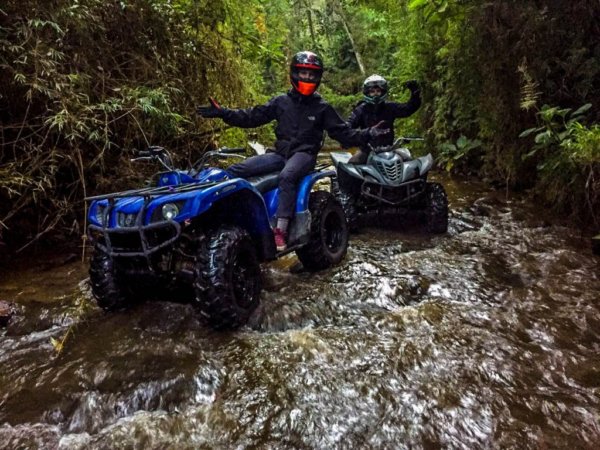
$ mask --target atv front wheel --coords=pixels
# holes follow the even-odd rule
[[[244,324],[258,305],[261,289],[261,280],[260,267],[253,243],[248,233],[241,228],[234,226],[224,226],[210,233],[201,244],[196,263],[194,287],[195,293],[195,304],[211,326],[217,329],[236,328]]]
[[[311,225],[309,241],[305,246],[295,251],[305,269],[312,271],[322,270],[340,262],[346,254],[348,243],[348,229],[343,209],[339,202],[331,193],[323,191],[315,191],[310,193],[309,208],[311,216]]]
[[[130,296],[120,284],[117,278],[113,262],[109,255],[97,248],[95,248],[91,258],[89,271],[91,288],[92,293],[96,300],[99,307],[107,311],[113,311],[125,308],[132,303]]]
[[[341,188],[337,180],[332,182],[332,187],[333,193],[340,203],[345,214],[349,232],[354,232],[358,231],[358,218],[357,199],[355,195]]]
[[[448,223],[448,202],[447,195],[443,186],[438,183],[427,183],[425,192],[426,200],[426,224],[428,232],[438,234],[444,233],[447,231]]]

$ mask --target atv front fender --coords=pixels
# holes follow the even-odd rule
[[[225,211],[227,215],[236,218],[246,217],[244,227],[252,233],[261,233],[270,229],[267,212],[264,200],[261,194],[246,180],[240,178],[236,178],[219,184],[204,190],[195,198],[192,200],[190,211],[192,217],[198,217],[204,214],[210,214],[210,210],[218,204],[221,214]],[[232,223],[237,223],[237,220],[233,220]]]
[[[431,154],[427,154],[427,155],[418,158],[419,163],[420,161],[419,175],[422,176],[426,173],[432,168],[433,164],[433,158]]]
[[[349,160],[352,156],[352,154],[348,152],[331,152],[330,155],[331,158],[335,167],[337,168],[337,167],[340,163],[344,164],[348,163]]]

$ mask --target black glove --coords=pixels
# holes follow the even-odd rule
[[[406,81],[402,86],[406,89],[410,90],[413,93],[419,91],[420,89],[419,83],[415,80],[408,80],[410,81]]]
[[[211,97],[209,97],[210,105],[204,105],[197,107],[196,112],[198,115],[204,118],[209,118],[222,117],[224,113],[223,108]]]
[[[386,134],[390,133],[391,130],[388,128],[381,128],[381,126],[386,122],[382,121],[381,121],[369,129],[368,133],[371,140],[372,139],[373,139]]]

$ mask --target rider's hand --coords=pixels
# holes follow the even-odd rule
[[[196,112],[198,115],[204,118],[209,118],[222,117],[224,112],[222,107],[211,97],[209,97],[210,105],[204,105],[197,107]]]
[[[418,81],[414,80],[408,80],[410,81],[406,81],[402,86],[406,89],[410,90],[411,92],[415,92],[420,90],[420,87]]]
[[[369,128],[369,137],[372,139],[376,138],[383,135],[390,133],[391,130],[388,128],[382,128],[382,127],[385,123],[385,121],[380,121],[380,122],[373,126],[373,127]]]

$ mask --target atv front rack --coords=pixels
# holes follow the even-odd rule
[[[162,249],[174,243],[179,237],[181,233],[181,225],[173,220],[166,220],[144,225],[144,218],[151,201],[160,196],[183,193],[214,186],[215,182],[170,186],[150,187],[109,194],[94,196],[85,198],[86,202],[107,200],[108,204],[103,212],[104,219],[102,227],[91,223],[88,227],[88,237],[99,249],[112,257],[144,257],[150,264],[150,256]],[[133,218],[133,225],[109,228],[109,219],[115,208],[116,200],[128,197],[142,197],[144,201],[143,205]]]
[[[216,182],[209,182],[205,183],[189,183],[181,185],[169,186],[148,187],[144,188],[130,190],[121,192],[88,197],[85,198],[85,201],[108,200],[127,197],[138,196],[144,197],[149,196],[153,198],[162,195],[181,193],[192,191],[199,189],[213,186],[217,184]]]

